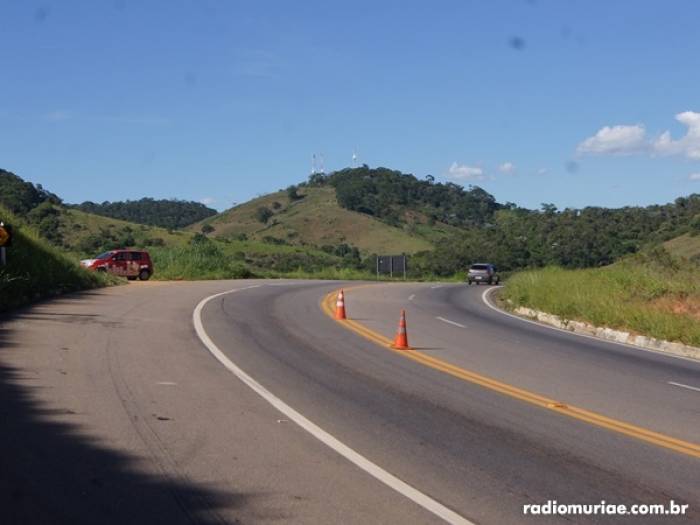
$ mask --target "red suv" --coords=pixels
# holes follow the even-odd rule
[[[93,259],[80,260],[81,266],[89,270],[102,271],[107,271],[116,275],[126,277],[130,280],[134,280],[138,278],[143,281],[148,280],[153,273],[153,265],[148,252],[141,250],[119,249],[106,252],[99,255]]]

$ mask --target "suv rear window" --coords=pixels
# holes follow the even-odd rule
[[[142,253],[140,252],[130,252],[130,260],[137,261],[143,260],[142,259]]]
[[[470,269],[475,270],[488,270],[490,266],[481,264],[474,264],[476,265],[472,265]]]

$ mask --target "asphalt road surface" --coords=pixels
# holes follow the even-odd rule
[[[63,297],[16,312],[0,323],[0,523],[100,523],[485,523],[700,523],[700,363],[561,332],[507,316],[484,303],[485,286],[284,281],[221,281],[188,283],[138,283]],[[643,516],[523,515],[523,506],[551,501],[561,504],[668,505],[688,505],[685,515]],[[350,324],[333,321],[321,307],[324,296],[344,285]],[[406,309],[411,350],[399,352],[380,344],[393,336],[401,309]]]

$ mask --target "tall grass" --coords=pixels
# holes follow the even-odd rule
[[[15,226],[13,245],[7,249],[7,266],[0,266],[0,311],[5,311],[44,297],[54,296],[63,293],[104,286],[116,282],[112,277],[87,271],[79,267],[78,260],[73,260],[57,249],[49,245],[38,237],[37,233],[30,228],[21,225],[9,211],[0,206],[0,219]]]
[[[569,270],[554,267],[521,272],[511,277],[502,293],[504,298],[510,300],[515,306],[525,306],[555,314],[567,319],[585,321],[595,325],[621,329],[666,340],[677,341],[698,346],[700,342],[700,267],[672,257],[662,249],[624,259],[610,266],[595,269]]]
[[[244,264],[225,252],[214,242],[206,241],[180,246],[148,249],[154,263],[154,278],[164,280],[196,280],[219,279],[233,279],[246,278],[255,276]]]

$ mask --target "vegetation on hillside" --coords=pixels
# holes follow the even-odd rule
[[[391,226],[374,217],[342,208],[337,203],[333,187],[307,187],[299,187],[294,191],[296,198],[292,200],[288,191],[281,191],[258,198],[236,207],[192,227],[193,231],[203,231],[204,226],[210,226],[214,231],[209,231],[211,236],[222,239],[238,239],[242,237],[261,241],[267,238],[274,238],[286,244],[312,249],[327,246],[337,247],[344,244],[356,248],[365,256],[372,253],[413,253],[432,249],[435,241],[448,235],[456,229],[440,223],[433,226],[407,224],[399,228]]]
[[[662,248],[655,248],[625,258],[604,268],[571,270],[554,267],[521,272],[511,277],[502,292],[502,297],[511,301],[514,306],[525,306],[555,314],[567,319],[589,322],[595,325],[621,329],[666,340],[678,341],[691,345],[700,346],[700,267],[687,260],[672,256]]]
[[[645,246],[659,243],[690,231],[693,218],[700,214],[700,195],[695,194],[685,198],[680,198],[670,205],[613,209],[590,207],[580,210],[568,209],[560,211],[548,206],[539,211],[520,209],[503,209],[495,212],[492,224],[487,227],[467,230],[447,242],[438,243],[434,252],[417,256],[415,263],[437,275],[449,275],[476,260],[489,261],[506,271],[555,265],[567,268],[581,268],[605,266],[626,255],[635,253]]]
[[[309,181],[251,201],[192,225],[187,232],[112,219],[61,205],[58,197],[5,171],[0,179],[1,198],[12,201],[19,214],[49,242],[79,256],[91,256],[101,251],[121,247],[143,247],[153,251],[162,262],[161,277],[194,278],[198,267],[203,278],[251,273],[256,275],[317,274],[330,268],[334,272],[374,272],[374,254],[409,253],[409,278],[450,278],[460,274],[473,261],[490,261],[504,271],[559,265],[566,268],[599,267],[679,235],[692,240],[700,229],[700,195],[690,195],[665,205],[611,209],[594,207],[559,210],[547,203],[538,211],[500,204],[482,189],[473,187],[466,190],[454,184],[436,183],[432,176],[422,180],[397,171],[364,167],[325,175],[313,174]],[[144,213],[138,220],[146,220],[156,201],[145,199],[131,203],[105,203],[105,207],[125,213]],[[190,209],[184,201],[157,201],[166,205],[160,217],[187,222],[175,215],[180,205]],[[175,265],[176,260],[202,262],[188,265]],[[679,250],[693,243],[673,241]],[[212,244],[199,246],[200,238],[210,238]],[[94,211],[103,205],[85,204]]]
[[[47,191],[39,184],[35,185],[22,179],[18,176],[6,170],[0,169],[0,204],[13,213],[19,215],[25,214],[37,206],[45,202],[60,203],[61,201],[57,196]]]
[[[135,201],[116,201],[112,202],[106,201],[99,204],[90,201],[86,201],[73,207],[85,212],[135,223],[162,227],[171,229],[182,228],[217,214],[216,210],[210,208],[199,202],[171,199],[156,200],[152,198],[143,198]]]
[[[385,168],[372,169],[365,165],[359,168],[349,168],[334,172],[327,176],[316,174],[312,175],[308,185],[317,186],[328,184],[335,188],[338,204],[344,208],[377,217],[394,226],[405,222],[406,212],[418,212],[426,217],[430,223],[441,222],[454,226],[467,227],[484,225],[490,221],[495,211],[503,207],[497,203],[494,197],[477,186],[470,186],[468,190],[454,183],[436,183],[431,175],[421,181],[412,175]]]
[[[43,241],[34,230],[23,223],[6,208],[0,204],[0,220],[14,225],[13,245],[7,249],[7,266],[0,266],[0,311],[5,311],[41,298],[53,296],[63,293],[102,286],[115,281],[110,276],[86,271],[80,268],[77,261],[73,260],[56,248]]]

